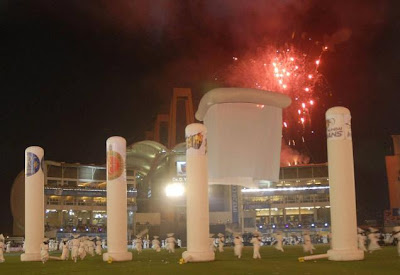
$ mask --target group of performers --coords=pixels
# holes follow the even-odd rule
[[[151,248],[157,252],[160,252],[162,248],[166,249],[169,253],[174,253],[175,251],[175,244],[178,244],[178,246],[181,246],[181,242],[180,239],[176,240],[174,236],[174,233],[168,233],[166,239],[160,242],[159,237],[160,236],[153,236],[153,240],[151,242]],[[142,253],[142,249],[150,248],[150,241],[146,237],[143,241],[143,235],[148,232],[136,234],[136,240],[135,238],[132,242],[132,248],[134,248],[138,253]]]
[[[379,240],[380,232],[376,228],[370,227],[369,226],[368,230],[364,230],[360,228],[356,229],[358,230],[358,248],[363,251],[366,252],[372,253],[374,251],[379,250],[382,248],[379,244]],[[397,242],[397,249],[399,257],[400,255],[400,226],[393,227],[393,231],[388,241],[390,243],[392,243],[396,238]],[[368,247],[366,247],[367,238],[369,241]]]
[[[53,242],[47,238],[44,239],[40,247],[40,253],[43,264],[50,259],[65,260],[71,259],[76,263],[78,259],[83,260],[88,255],[94,256],[95,254],[102,255],[102,250],[105,244],[105,240],[102,240],[98,237],[93,237],[81,236],[78,234],[73,234],[71,239],[65,238],[60,241],[59,248],[62,252],[61,257],[53,257],[49,256],[49,251],[56,250],[57,243]],[[358,227],[358,248],[364,251],[371,253],[381,248],[378,242],[380,233],[377,229],[370,227],[367,231]],[[168,233],[166,239],[160,243],[159,236],[154,236],[151,245],[156,252],[160,252],[161,248],[165,248],[169,253],[174,253],[176,244],[180,245],[180,240],[176,240],[173,233]],[[261,259],[260,248],[262,241],[260,232],[256,231],[252,235],[250,242],[253,246],[253,259]],[[224,252],[225,237],[222,233],[218,233],[218,238],[214,238],[213,234],[210,235],[210,248],[215,252],[217,246],[220,253]],[[234,255],[240,259],[242,257],[243,239],[240,233],[233,233]],[[304,242],[303,247],[304,252],[312,254],[315,249],[311,241],[310,233],[307,231],[303,231],[303,238]],[[4,235],[0,233],[0,263],[5,261],[3,254],[4,250],[10,250],[10,241],[6,245]],[[134,247],[138,253],[142,253],[143,243],[142,237],[147,231],[138,234],[133,242]],[[284,253],[283,244],[283,233],[279,231],[274,235],[275,241],[275,248]],[[397,248],[398,254],[400,257],[400,226],[396,226],[393,229],[390,242],[397,238]],[[148,241],[144,248],[150,248],[150,242]],[[368,238],[368,248],[366,245]]]
[[[43,263],[47,262],[50,259],[63,260],[67,260],[71,259],[76,263],[78,259],[82,260],[88,255],[95,256],[95,254],[102,255],[102,240],[98,237],[94,237],[82,236],[81,238],[79,234],[72,234],[73,239],[64,238],[61,240],[59,248],[62,252],[61,257],[49,257],[49,239],[46,237],[40,247],[40,251],[41,259]]]

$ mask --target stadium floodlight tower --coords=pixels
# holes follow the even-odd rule
[[[209,184],[217,184],[240,185],[250,187],[256,187],[259,180],[277,181],[279,177],[279,171],[282,129],[282,109],[288,106],[291,102],[290,98],[282,94],[254,89],[234,88],[218,88],[210,91],[204,95],[200,102],[196,117],[200,121],[204,121],[204,125],[198,124],[192,124],[186,127],[187,159],[187,242],[188,250],[182,254],[185,261],[197,262],[214,260],[214,253],[207,247],[209,231],[209,220],[205,218],[199,219],[195,216],[199,211],[194,210],[208,205],[207,189],[200,189],[206,192],[201,204],[198,198],[203,193],[193,185],[207,185],[207,173]]]

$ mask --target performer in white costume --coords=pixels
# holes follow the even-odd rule
[[[222,233],[218,233],[218,238],[219,236],[218,242],[219,240],[218,244],[218,248],[219,252],[224,252],[224,247],[225,239],[223,234]]]
[[[160,241],[158,240],[159,236],[153,236],[152,244],[152,248],[157,252],[160,252],[161,250],[160,245]]]
[[[106,247],[106,241],[104,238],[102,241],[101,247],[102,245],[102,249],[105,249]]]
[[[313,250],[315,250],[315,247],[312,245],[311,238],[308,231],[305,231],[303,234],[304,242],[303,246],[303,250],[305,253],[308,252],[311,254],[313,254]]]
[[[234,255],[238,257],[240,259],[241,257],[243,245],[243,241],[242,236],[241,238],[238,234],[236,235],[235,235],[234,239],[233,243],[234,241]]]
[[[140,253],[142,252],[143,244],[142,239],[144,235],[148,233],[148,229],[145,229],[143,230],[136,235],[137,238],[133,241],[135,241],[135,247],[139,254]]]
[[[49,239],[47,238],[45,238],[40,246],[40,250],[41,260],[43,264],[49,259]]]
[[[56,251],[58,248],[58,242],[55,240],[51,239],[49,242],[49,251]]]
[[[89,243],[90,241],[88,236],[84,236],[86,237],[82,237],[82,241],[84,245],[84,248],[87,255],[89,252]]]
[[[85,241],[86,241],[85,239],[87,238],[83,237],[82,237],[79,245],[78,252],[79,257],[82,261],[86,256]]]
[[[64,238],[61,242],[62,246],[62,251],[61,260],[68,260],[69,258],[69,252],[68,239]]]
[[[3,253],[4,249],[4,238],[3,234],[0,234],[0,263],[3,263],[5,261]]]
[[[172,236],[174,236],[174,233],[168,233],[167,235],[166,244],[167,242],[166,246],[167,244],[167,249],[169,252],[170,253],[174,253],[175,251],[175,247],[176,239]]]
[[[11,252],[11,243],[9,240],[6,244],[6,251],[4,252],[9,253]]]
[[[324,244],[327,244],[328,242],[328,236],[326,235],[325,234],[322,238]]]
[[[71,243],[72,247],[71,252],[71,259],[75,262],[77,262],[79,249],[80,241],[78,238],[79,236],[79,234],[74,234],[73,236],[74,240],[73,238],[70,243]]]
[[[101,245],[102,243],[100,239],[100,237],[96,236],[96,247],[95,251],[97,255],[102,255],[102,245]]]
[[[50,239],[49,239],[48,243],[49,249],[49,251],[53,251],[54,249],[54,240]]]
[[[178,238],[177,240],[177,244],[180,249],[182,247],[182,243],[181,239]]]
[[[134,239],[131,241],[131,246],[133,251],[135,249],[135,245],[136,239]]]
[[[370,227],[369,229],[370,233],[368,234],[368,238],[370,241],[368,248],[368,251],[371,253],[376,250],[380,250],[381,248],[379,244],[378,243],[378,237],[379,231],[377,229]]]
[[[209,234],[209,246],[211,251],[215,251],[216,250],[215,245],[215,241],[214,234]]]
[[[142,240],[140,236],[138,234],[137,237],[135,240],[135,247],[138,253],[141,253],[142,251]]]
[[[261,259],[260,253],[259,253],[261,241],[261,238],[259,232],[258,233],[257,231],[253,233],[253,236],[250,242],[253,244],[253,258],[256,259]]]
[[[61,242],[60,240],[58,250],[61,250],[62,252],[64,244],[63,239],[61,239]]]
[[[368,251],[365,246],[365,245],[367,238],[366,234],[364,230],[360,228],[357,228],[358,234],[358,247],[359,249],[365,251],[363,252],[367,252]]]
[[[281,232],[277,232],[277,234],[275,236],[276,242],[277,242],[275,246],[276,249],[281,251],[284,252],[283,245],[283,236]]]
[[[92,256],[96,255],[95,254],[94,249],[95,251],[95,244],[93,240],[96,238],[92,237],[91,237],[87,243],[88,247],[88,253]]]
[[[400,256],[400,226],[397,226],[393,228],[393,230],[392,237],[390,238],[397,239],[397,246],[398,256]]]

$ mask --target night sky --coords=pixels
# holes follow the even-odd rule
[[[19,1],[0,2],[1,56],[0,60],[1,78],[0,139],[1,151],[0,233],[12,233],[12,218],[9,205],[10,190],[13,180],[24,167],[24,149],[34,144],[45,148],[45,159],[58,161],[103,164],[105,157],[105,140],[111,135],[122,135],[129,144],[144,139],[144,131],[151,130],[156,113],[167,113],[173,87],[191,87],[196,103],[209,89],[227,85],[215,80],[215,76],[231,64],[233,55],[240,57],[266,44],[277,44],[290,41],[292,32],[305,33],[317,40],[344,28],[351,29],[351,38],[339,44],[321,59],[320,72],[325,76],[332,90],[332,96],[320,103],[318,110],[313,115],[316,137],[307,148],[313,162],[326,162],[326,143],[324,113],[327,108],[337,105],[348,107],[352,114],[357,200],[359,219],[375,219],[389,206],[384,157],[392,152],[390,134],[400,134],[400,8],[399,1],[309,1],[305,0],[257,1],[210,0],[206,1],[77,1]]]

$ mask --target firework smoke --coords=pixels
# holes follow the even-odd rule
[[[282,167],[288,166],[292,166],[304,164],[308,164],[310,162],[310,158],[306,155],[302,154],[296,150],[290,147],[283,142],[282,143],[280,165]]]

